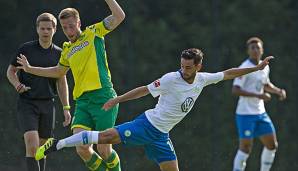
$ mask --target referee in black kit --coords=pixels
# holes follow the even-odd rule
[[[36,149],[45,142],[47,138],[52,137],[55,121],[55,117],[54,98],[57,91],[63,106],[65,120],[62,125],[66,126],[69,125],[71,120],[68,92],[68,88],[66,76],[56,79],[41,77],[29,74],[21,70],[19,71],[16,67],[18,66],[17,57],[21,54],[25,55],[30,63],[35,66],[46,67],[57,66],[60,56],[62,50],[52,43],[53,36],[56,31],[57,20],[51,13],[44,13],[39,15],[36,21],[36,28],[38,35],[38,40],[24,43],[19,48],[15,56],[13,57],[7,70],[7,76],[10,82],[19,94],[17,105],[17,117],[19,126],[23,134],[26,148],[26,157],[27,171],[45,171],[45,159],[39,162],[34,160]]]

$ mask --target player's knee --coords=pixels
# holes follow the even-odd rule
[[[266,146],[267,149],[272,150],[277,150],[278,146],[278,142],[276,141],[271,144]]]
[[[240,144],[240,150],[248,154],[250,154],[252,150],[252,145],[250,144]]]
[[[117,130],[113,128],[100,133],[100,140],[101,144],[116,144],[120,143],[120,137]]]
[[[167,162],[163,162],[159,164],[161,171],[179,171],[178,165],[177,161],[169,161]]]

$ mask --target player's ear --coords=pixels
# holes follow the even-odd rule
[[[202,67],[202,64],[197,64],[196,68],[197,66],[197,71],[200,71]]]

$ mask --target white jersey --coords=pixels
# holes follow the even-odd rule
[[[224,76],[223,72],[213,73],[208,73],[198,72],[192,84],[187,83],[182,77],[180,71],[165,74],[159,79],[148,85],[147,87],[154,98],[155,97],[159,96],[158,102],[154,109],[146,110],[145,114],[150,123],[155,127],[162,132],[167,133],[178,123],[183,119],[192,108],[196,100],[204,87],[210,84],[219,82],[219,81],[223,80]]]
[[[233,85],[239,86],[242,90],[249,92],[260,94],[264,93],[264,85],[269,83],[270,82],[269,75],[269,70],[270,72],[269,66],[267,66],[262,70],[261,70],[239,77],[234,79]],[[263,100],[255,97],[252,97],[240,96],[238,102],[236,112],[236,114],[243,115],[254,115],[261,114],[265,112],[266,112]],[[254,67],[255,65],[248,59],[242,63],[239,67],[240,68]]]

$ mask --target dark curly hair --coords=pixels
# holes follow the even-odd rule
[[[191,60],[189,59],[193,59],[194,60],[194,64],[201,64],[203,59],[203,55],[204,55],[202,51],[199,49],[195,48],[191,48],[189,49],[183,50],[181,54],[181,58]]]

